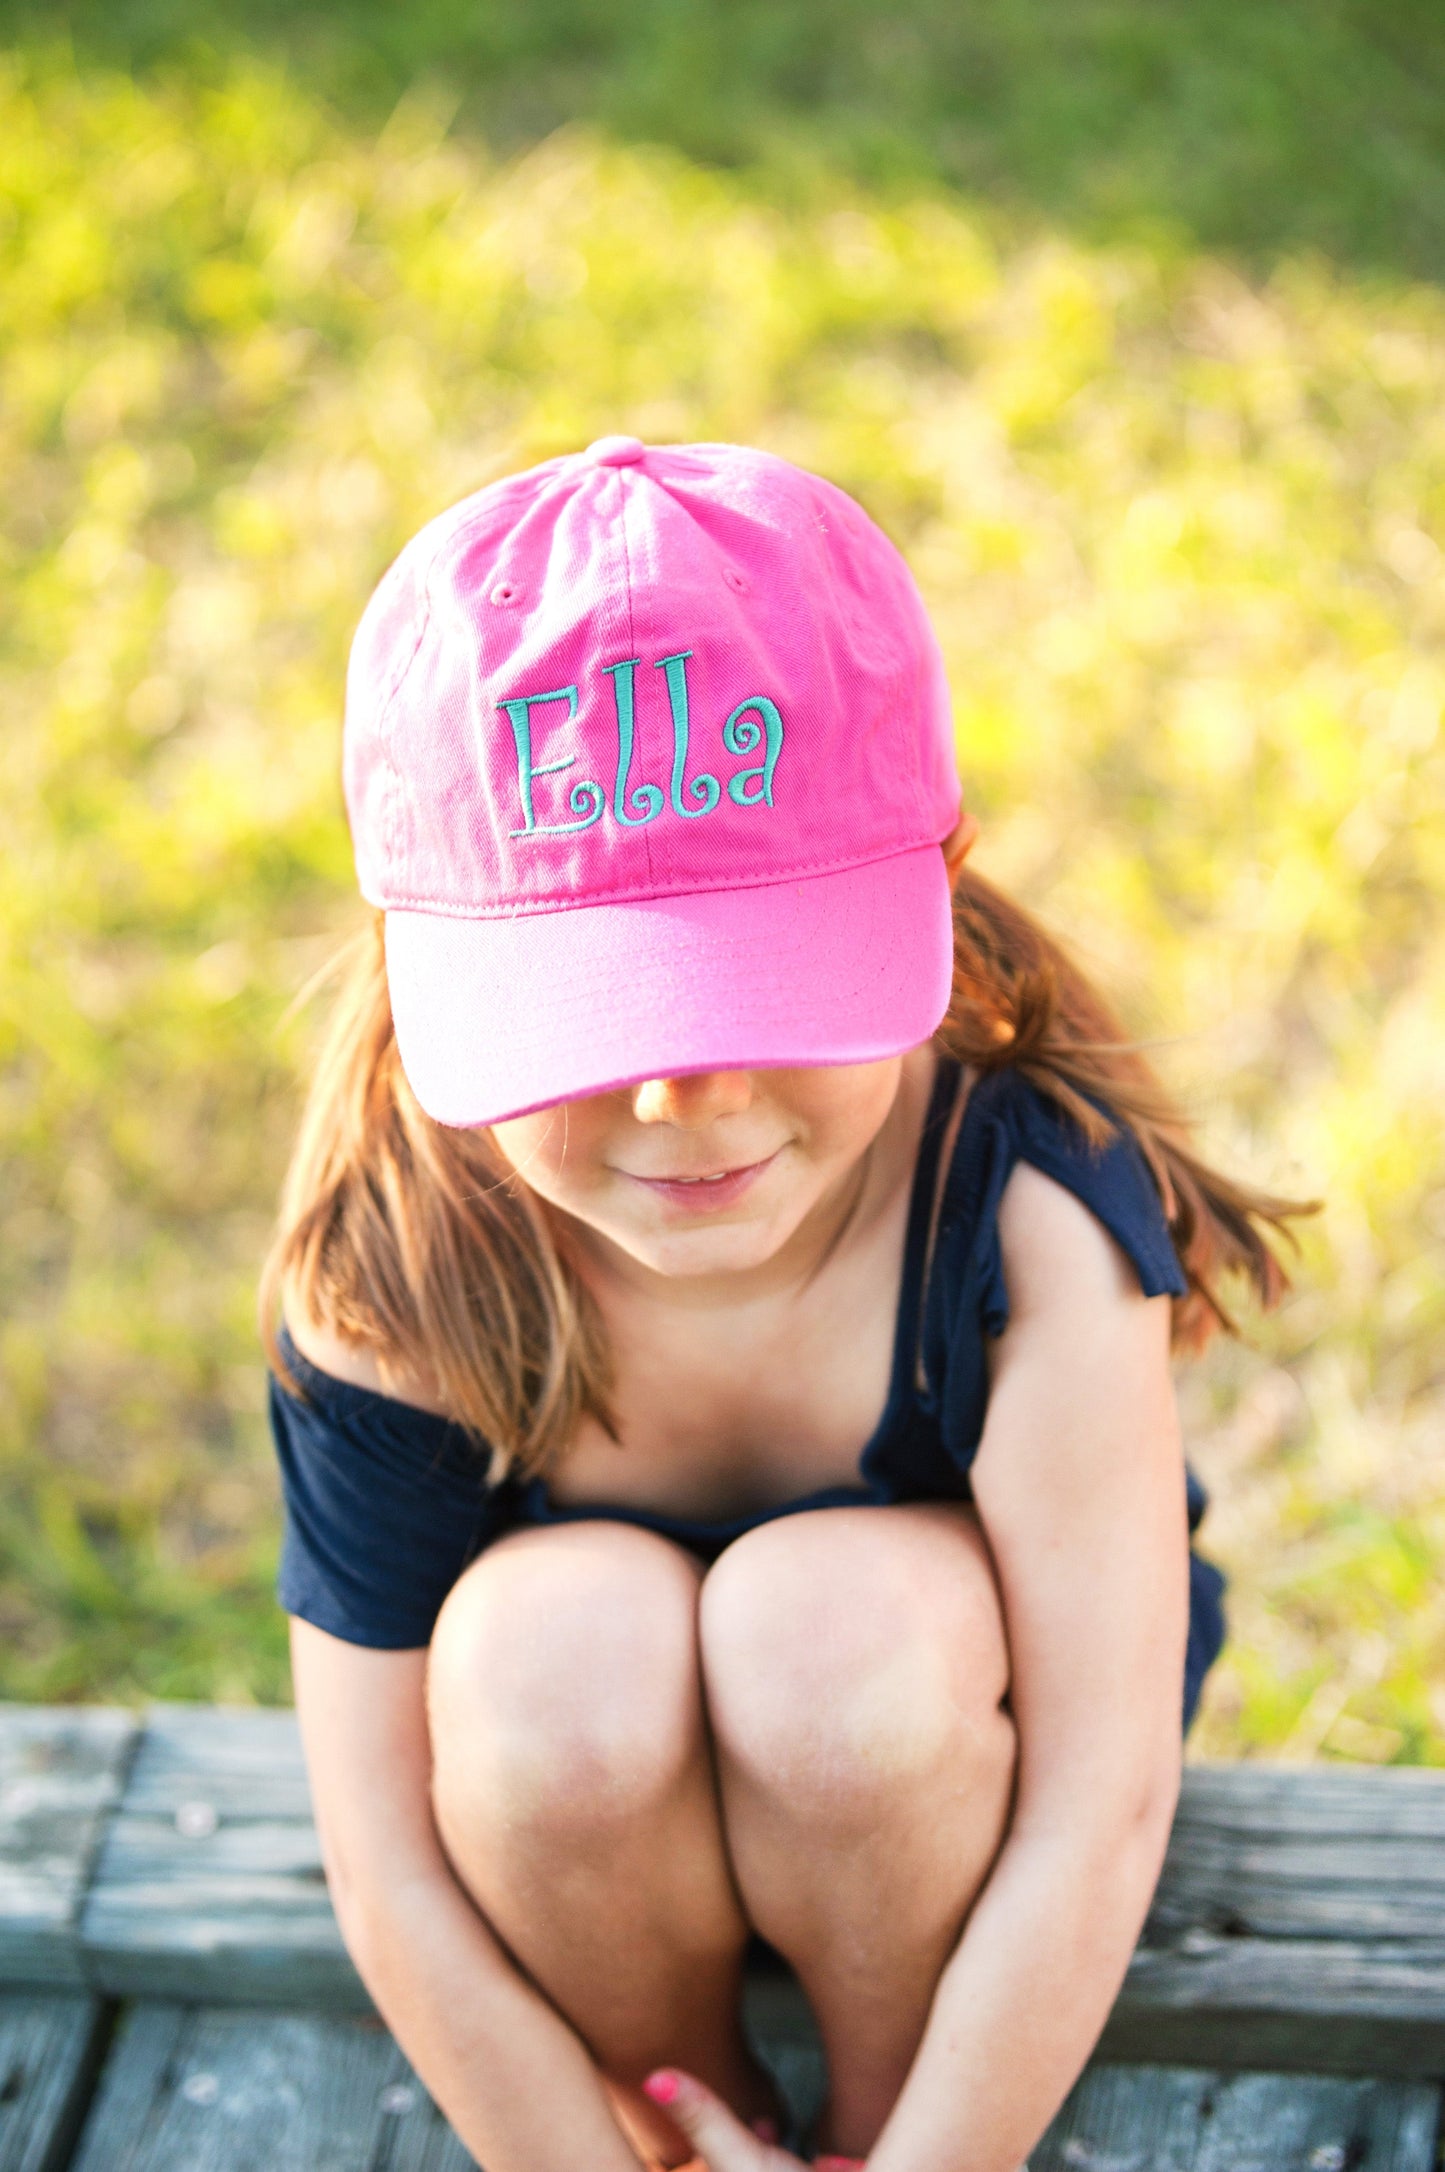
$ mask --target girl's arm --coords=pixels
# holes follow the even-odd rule
[[[1014,2172],[1063,2100],[1094,2045],[1122,1981],[1157,1880],[1178,1796],[1188,1594],[1186,1505],[1180,1433],[1169,1368],[1169,1299],[1143,1297],[1134,1270],[1099,1222],[1069,1192],[1024,1163],[1006,1185],[999,1225],[1011,1319],[993,1351],[990,1407],[973,1475],[976,1504],[996,1559],[1012,1660],[1011,1701],[1019,1736],[1015,1809],[998,1858],[940,1981],[913,2069],[869,2161],[869,2172]]]
[[[375,1651],[343,1642],[304,1622],[292,1620],[292,1651],[296,1698],[328,1881],[345,1944],[383,2017],[466,2146],[492,2172],[637,2172],[638,2160],[612,2116],[595,2066],[576,2034],[518,1972],[449,1867],[434,1825],[430,1805],[430,1749],[424,1701],[425,1651]]]

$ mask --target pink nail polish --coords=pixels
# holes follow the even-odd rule
[[[864,2172],[865,2161],[837,2155],[824,2155],[814,2159],[814,2172]]]
[[[768,2116],[762,2116],[751,2122],[751,2130],[758,2139],[769,2145],[776,2146],[780,2139],[779,2129],[776,2122]]]
[[[675,2102],[679,2093],[678,2078],[668,2070],[660,2070],[646,2078],[643,2084],[644,2091],[653,2102],[665,2106]]]

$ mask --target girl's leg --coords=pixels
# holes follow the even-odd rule
[[[699,1637],[731,1859],[748,1918],[793,1964],[811,2001],[829,2057],[828,2148],[860,2157],[870,2149],[906,2078],[941,1971],[996,1854],[1009,1817],[1015,1761],[1015,1729],[1002,1703],[1008,1684],[1007,1644],[992,1567],[976,1517],[966,1506],[925,1505],[814,1511],[778,1519],[742,1537],[721,1556],[703,1583]]]
[[[450,1593],[432,1638],[428,1682],[435,1818],[455,1871],[515,1958],[578,2030],[612,2081],[628,2126],[671,2162],[691,2153],[637,2086],[652,2067],[673,2062],[697,2072],[748,2117],[769,2107],[769,2091],[743,2047],[738,2018],[741,1960],[747,1932],[726,1859],[701,1699],[696,1628],[700,1564],[659,1537],[618,1523],[588,1522],[517,1533],[488,1550]]]

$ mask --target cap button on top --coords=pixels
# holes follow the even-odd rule
[[[645,447],[641,440],[628,435],[609,435],[596,440],[587,449],[584,457],[596,466],[620,467],[639,463],[645,455]]]

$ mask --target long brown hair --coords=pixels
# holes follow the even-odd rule
[[[495,1150],[489,1131],[444,1128],[421,1111],[397,1058],[385,971],[380,911],[334,962],[342,978],[306,1103],[259,1289],[259,1327],[269,1364],[293,1393],[305,1397],[278,1347],[276,1318],[283,1285],[338,1335],[434,1382],[445,1406],[490,1458],[490,1477],[541,1470],[565,1452],[584,1413],[612,1427],[610,1357],[597,1307],[558,1243],[545,1207]],[[1096,1144],[1111,1136],[1115,1119],[1134,1133],[1154,1176],[1189,1291],[1173,1301],[1173,1346],[1198,1352],[1216,1331],[1240,1332],[1218,1293],[1222,1277],[1241,1275],[1265,1309],[1277,1303],[1289,1280],[1262,1232],[1270,1228],[1295,1243],[1287,1221],[1319,1206],[1276,1197],[1221,1175],[1191,1151],[1189,1122],[1088,979],[1032,917],[967,867],[956,884],[954,990],[936,1044],[983,1073],[1013,1066],[1056,1101]]]

